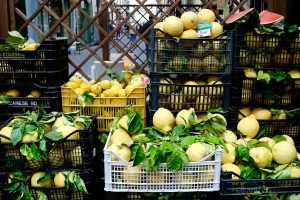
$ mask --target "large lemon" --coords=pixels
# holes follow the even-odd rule
[[[195,143],[191,145],[190,146],[186,151],[186,153],[190,162],[198,162],[200,161],[208,155],[208,152],[206,148],[199,142],[198,142],[196,143]]]
[[[157,128],[167,133],[168,132],[170,132],[173,128],[175,124],[175,119],[172,113],[168,110],[164,108],[160,108],[154,113],[153,118],[153,125]]]
[[[241,171],[239,167],[237,165],[229,163],[225,163],[227,164],[223,164],[221,167],[222,171],[227,172],[233,172],[238,175],[240,175]],[[240,179],[236,176],[232,175],[232,179]]]
[[[231,144],[228,144],[227,142],[226,146],[228,150],[228,151],[227,153],[225,149],[222,150],[222,164],[230,163],[234,163],[235,161],[236,155],[235,151],[235,147]]]
[[[258,122],[254,116],[254,115],[251,114],[249,117],[246,117],[240,120],[237,126],[237,130],[241,132],[243,134],[247,136],[247,137],[252,139],[253,138],[256,136],[259,130],[260,126]]]
[[[56,174],[54,178],[54,183],[55,187],[64,187],[65,185],[65,177],[62,172],[60,172]]]
[[[198,37],[198,33],[194,30],[185,30],[185,32],[184,30],[180,36],[180,38],[187,39],[197,39]]]
[[[158,30],[164,31],[163,26],[163,22],[158,22],[154,27],[156,29],[160,29]],[[165,36],[162,32],[158,31],[157,30],[156,35],[159,37],[164,37]]]
[[[51,178],[44,182],[39,184],[37,182],[40,178],[44,176],[44,172],[36,172],[31,178],[31,185],[34,187],[51,187],[53,183],[52,179]]]
[[[197,14],[193,12],[189,11],[187,12],[185,12],[182,14],[180,19],[182,20],[184,28],[184,30],[197,29],[199,20],[199,18]]]
[[[112,144],[117,143],[117,144],[119,143],[130,142],[132,140],[129,134],[123,129],[119,128],[120,129],[115,130],[111,137],[111,142]],[[128,147],[132,146],[130,145],[132,144],[127,144]]]
[[[81,146],[77,146],[75,147],[71,150],[70,155],[71,161],[73,166],[81,166],[83,164],[82,155],[83,157],[82,152]]]
[[[212,22],[211,34],[210,38],[214,38],[218,36],[223,33],[223,29],[222,25],[217,22]]]
[[[175,16],[168,16],[163,23],[163,27],[165,32],[171,36],[173,37],[177,37],[180,36],[183,31],[184,28],[183,23],[180,18],[179,18]]]
[[[111,144],[111,146],[109,148],[110,152],[111,151],[126,161],[129,162],[131,157],[131,152],[130,148],[126,145],[122,144]],[[112,161],[116,161],[119,159],[116,156],[112,155],[111,158]]]
[[[279,164],[289,164],[297,158],[297,153],[296,149],[294,145],[287,141],[281,141],[273,146],[272,151],[273,156],[273,160]]]
[[[272,162],[272,155],[271,151],[264,147],[254,147],[256,148],[252,148],[249,153],[250,153],[250,155],[259,168],[264,168],[270,166]]]
[[[213,11],[209,9],[202,9],[198,12],[198,16],[199,22],[214,22],[216,18],[216,17]]]

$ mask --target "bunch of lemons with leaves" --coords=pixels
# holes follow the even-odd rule
[[[145,74],[140,73],[140,71],[136,69],[129,70],[123,71],[117,73],[114,69],[108,69],[105,75],[110,76],[111,80],[103,80],[101,81],[91,80],[87,82],[78,76],[74,76],[63,86],[72,88],[79,97],[78,99],[81,104],[85,102],[92,102],[94,97],[125,97],[129,95],[135,88],[144,87],[151,82]]]

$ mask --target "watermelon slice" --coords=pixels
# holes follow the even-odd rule
[[[260,22],[260,24],[263,25],[274,23],[276,23],[280,21],[284,20],[284,16],[278,14],[265,10],[263,11],[259,14]]]
[[[259,26],[259,15],[255,8],[251,8],[244,10],[244,11],[233,14],[226,22],[226,24],[236,23],[240,24],[241,23],[245,23],[250,24],[256,27],[258,24]]]

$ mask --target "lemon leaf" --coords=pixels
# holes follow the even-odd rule
[[[141,164],[144,160],[145,159],[145,155],[144,151],[142,147],[142,145],[138,144],[140,145],[134,145],[131,150],[131,159],[133,159],[133,166],[137,166]]]

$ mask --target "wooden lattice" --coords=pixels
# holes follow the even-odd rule
[[[75,63],[69,58],[69,63],[74,67],[74,71],[70,74],[72,75],[79,71],[86,79],[89,79],[88,75],[81,69],[87,62],[93,56],[107,68],[110,67],[103,61],[108,58],[109,51],[121,52],[121,56],[115,60],[111,67],[113,67],[125,56],[139,68],[143,71],[147,67],[148,63],[147,59],[142,59],[142,57],[146,57],[145,49],[141,42],[148,44],[148,42],[145,38],[149,31],[154,27],[157,22],[161,21],[166,17],[170,15],[175,15],[180,16],[183,12],[192,8],[197,12],[201,7],[213,9],[218,20],[223,23],[234,13],[239,10],[245,10],[243,6],[248,0],[231,0],[235,6],[228,16],[222,18],[214,8],[213,4],[215,0],[201,0],[201,5],[180,5],[181,0],[168,0],[166,5],[146,5],[147,0],[136,0],[137,5],[117,5],[118,9],[116,9],[115,0],[98,0],[97,3],[101,5],[99,10],[94,16],[90,16],[85,10],[81,8],[81,2],[86,0],[68,0],[69,6],[65,12],[60,16],[51,10],[50,2],[54,0],[35,0],[40,4],[37,9],[31,16],[27,16],[18,8],[18,4],[24,0],[10,0],[9,2],[11,18],[13,26],[9,27],[12,29],[15,25],[17,16],[21,17],[24,21],[23,25],[17,30],[21,32],[29,26],[33,28],[40,36],[40,43],[50,36],[57,28],[62,27],[70,34],[69,45],[70,46],[75,42],[79,42],[90,54],[80,63]],[[88,21],[76,34],[72,29],[65,21],[71,14],[75,9],[88,19]],[[43,10],[48,12],[51,18],[56,20],[54,24],[50,27],[49,31],[44,32],[32,22]],[[84,33],[91,25],[94,25],[100,33],[101,39],[96,47],[91,48],[81,37]],[[137,35],[137,39],[132,43],[129,42],[125,43],[120,40],[116,40],[113,38],[116,34],[117,30],[123,27],[125,24]],[[141,25],[141,20],[148,20],[146,14],[153,17],[155,21],[142,35],[136,30],[135,25]],[[134,13],[139,12],[142,7],[147,13],[140,13],[141,17],[140,19],[133,19]],[[119,19],[118,22],[109,18],[111,12]],[[130,53],[134,51],[140,52],[135,58],[131,57]],[[109,32],[108,24],[114,24],[115,28]],[[103,55],[101,56],[96,53],[101,49],[103,50]],[[157,13],[153,13],[150,9],[156,7]],[[129,38],[128,33],[124,33],[122,37]],[[128,6],[132,8],[132,12],[128,13]],[[101,74],[98,79],[104,76],[106,74]]]

